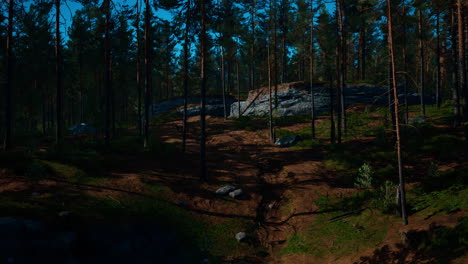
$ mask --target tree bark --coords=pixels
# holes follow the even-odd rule
[[[141,68],[140,70],[141,58],[140,31],[140,0],[136,0],[136,11],[137,9],[136,18],[136,39],[137,37],[136,44],[136,83],[138,96],[137,100],[138,108],[137,113],[138,111],[138,119],[137,121],[138,131],[140,138],[143,134],[142,113],[142,98],[141,75]]]
[[[62,140],[62,128],[63,124],[62,117],[62,89],[63,91],[62,84],[62,61],[61,46],[60,23],[60,0],[55,0],[56,10],[56,19],[55,23],[56,37],[55,44],[56,66],[56,124],[56,141],[57,145],[60,145]]]
[[[105,76],[105,135],[105,144],[108,149],[110,147],[111,125],[111,106],[112,102],[111,87],[111,64],[110,59],[111,61],[110,54],[110,23],[110,0],[106,0],[104,8],[105,8],[105,39],[104,43],[105,53],[105,70],[104,68]]]
[[[422,12],[422,8],[419,8],[418,15],[418,21],[419,19],[418,26],[419,38],[420,60],[420,80],[421,84],[420,87],[420,100],[421,116],[424,117],[426,116],[425,102],[424,98],[425,92],[425,54],[423,36],[423,23]]]
[[[340,42],[339,47],[339,68],[338,75],[339,73],[338,79],[339,99],[340,105],[339,103],[340,111],[339,120],[341,128],[342,133],[346,134],[346,122],[345,99],[344,92],[346,69],[345,40],[345,33],[343,19],[343,5],[341,0],[336,0],[337,15],[338,25],[338,37],[339,35],[338,41]],[[341,136],[338,141],[341,142]]]
[[[313,84],[313,79],[314,71],[313,73],[314,63],[314,48],[313,33],[314,19],[315,17],[313,0],[310,0],[311,13],[311,17],[310,36],[311,34],[310,43],[310,85],[311,107],[311,135],[312,139],[315,139],[316,135],[315,126],[315,102]]]
[[[403,48],[402,52],[403,60],[403,68],[404,72],[408,72],[408,68],[407,47],[407,20],[406,22],[407,14],[407,7],[406,2],[405,0],[403,7],[403,24]],[[404,115],[405,119],[404,121],[406,125],[407,123],[408,125],[409,115],[408,94],[409,82],[408,78],[405,74],[404,79],[405,77],[404,90],[404,99],[405,111]]]
[[[464,22],[463,17],[463,5],[462,0],[457,0],[457,20],[458,42],[457,40],[458,48],[458,77],[459,81],[458,81],[462,95],[463,115],[463,124],[466,144],[466,148],[468,151],[468,89],[466,79],[466,68],[465,47],[464,30],[463,26]]]
[[[256,76],[255,71],[256,73],[255,56],[255,44],[256,36],[255,38],[256,32],[255,24],[256,8],[256,0],[252,0],[251,15],[251,24],[252,30],[251,49],[250,54],[251,52],[250,65],[250,90],[251,90],[255,89],[256,81]]]
[[[273,39],[274,37],[273,46],[273,76],[275,91],[275,102],[274,107],[277,111],[279,102],[278,101],[278,75],[277,54],[277,25],[276,16],[277,10],[276,5],[276,1],[274,1],[273,4],[273,25],[274,23],[273,32]]]
[[[151,53],[152,49],[151,32],[151,26],[150,22],[151,14],[151,8],[149,0],[145,0],[145,26],[144,30],[145,50],[145,79],[146,83],[145,88],[145,113],[144,136],[144,148],[149,148],[149,133],[150,119],[151,115],[150,114],[152,99],[152,64]]]
[[[188,0],[187,7],[186,16],[186,20],[184,38],[184,75],[183,79],[184,93],[184,105],[183,124],[182,147],[184,154],[186,151],[187,127],[187,112],[188,98],[188,94],[189,62],[189,44],[190,46],[189,40],[190,24],[191,4],[191,0]]]
[[[267,59],[268,75],[268,79],[269,101],[269,126],[270,142],[273,143],[275,142],[274,126],[273,121],[273,104],[272,91],[271,82],[272,78],[271,69],[271,56],[270,54],[271,52],[269,32],[267,32]],[[268,31],[270,31],[271,25],[271,20],[275,20],[274,19],[270,13],[270,19],[268,29]],[[270,0],[270,12],[275,12],[272,7],[272,2],[275,0]]]
[[[201,98],[200,121],[201,132],[200,147],[200,181],[207,181],[206,150],[206,116],[205,112],[206,108],[206,65],[206,23],[205,0],[200,0],[201,27],[200,36],[201,62],[200,63],[201,69],[200,76]]]
[[[436,40],[437,44],[436,45],[436,64],[437,68],[436,79],[436,104],[437,108],[440,108],[441,104],[441,62],[440,64],[441,58],[440,37],[440,10],[437,10],[436,17],[436,33],[437,35]]]
[[[3,149],[6,150],[10,149],[12,140],[11,141],[12,127],[12,90],[13,68],[13,55],[12,51],[13,39],[12,35],[13,29],[14,4],[14,0],[9,0],[8,9],[8,24],[7,29],[6,52],[6,68],[5,75],[6,73],[5,93],[4,97],[5,103],[5,119],[4,117],[5,127]]]
[[[389,53],[391,64],[391,83],[393,91],[394,99],[394,106],[396,134],[397,141],[396,142],[398,163],[399,183],[400,196],[402,217],[405,226],[408,222],[406,211],[406,201],[405,184],[402,170],[403,166],[402,164],[401,149],[401,140],[399,118],[399,106],[397,86],[396,78],[395,61],[393,42],[392,16],[391,7],[391,0],[386,0],[388,8],[387,18],[388,30],[388,39]]]
[[[225,71],[224,49],[224,48],[220,42],[221,46],[221,86],[223,101],[224,119],[227,120],[227,111],[226,92]],[[220,41],[221,43],[221,40]]]
[[[330,110],[330,140],[333,145],[336,141],[336,138],[334,114],[334,109],[335,105],[334,104],[333,85],[333,75],[331,70],[330,68],[329,75],[329,81],[330,85],[329,89],[330,105],[329,104]]]

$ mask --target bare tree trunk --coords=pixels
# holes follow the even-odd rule
[[[408,72],[408,66],[407,68],[408,63],[407,54],[407,20],[406,22],[407,14],[407,10],[406,1],[404,2],[403,11],[404,22],[403,27],[403,49],[402,53],[403,57],[403,68],[404,72]],[[405,74],[404,79],[405,77],[404,91],[405,117],[405,121],[404,119],[405,124],[408,124],[409,116],[408,94],[408,90],[409,84],[408,78]]]
[[[436,59],[437,70],[436,79],[436,102],[437,108],[440,108],[441,104],[441,96],[440,92],[441,88],[441,62],[440,64],[441,58],[440,37],[440,10],[437,10],[436,17],[436,32],[437,36]]]
[[[5,130],[3,146],[4,150],[7,150],[11,148],[12,118],[12,93],[13,63],[12,43],[13,39],[12,35],[13,29],[14,4],[14,0],[9,0],[8,11],[8,24],[7,29],[6,52],[6,74],[5,93],[4,97],[5,103],[5,116],[4,120],[5,124]]]
[[[136,0],[136,11],[137,9],[136,18],[136,38],[137,36],[136,45],[136,82],[138,97],[138,103],[137,101],[138,107],[138,111],[137,109],[138,115],[138,131],[140,138],[143,134],[142,113],[142,98],[141,75],[141,71],[140,67],[141,61],[140,28],[140,0]]]
[[[205,0],[200,0],[201,27],[200,36],[201,60],[200,64],[201,68],[200,78],[201,96],[200,122],[201,129],[200,152],[200,181],[207,181],[206,151],[206,118],[205,114],[206,102],[206,66],[206,23]]]
[[[63,124],[62,117],[62,62],[61,47],[60,24],[60,0],[55,0],[56,10],[56,28],[55,26],[56,32],[55,48],[56,58],[56,73],[57,77],[56,82],[56,141],[57,145],[60,145],[62,138],[62,128]]]
[[[82,50],[81,42],[79,45],[79,59],[78,57],[79,63],[79,86],[80,94],[79,98],[80,102],[80,113],[79,122],[82,123],[84,122],[84,89],[83,70],[82,53],[81,48]]]
[[[275,142],[274,126],[273,121],[273,101],[272,96],[271,77],[271,61],[270,56],[271,58],[270,52],[271,54],[270,42],[270,38],[268,35],[267,40],[267,56],[268,74],[268,78],[269,100],[269,130],[271,144]],[[271,20],[272,20],[276,19],[272,17],[270,13],[270,19],[268,29],[270,31],[271,25]],[[270,12],[275,12],[272,7],[272,2],[275,0],[270,0]],[[267,35],[270,33],[270,32],[268,32]]]
[[[251,49],[250,54],[251,52],[250,65],[250,90],[256,89],[255,88],[256,83],[255,81],[256,77],[255,72],[256,71],[255,67],[255,50],[256,30],[255,26],[256,6],[256,0],[253,0],[252,3],[251,18],[252,36],[251,45]]]
[[[332,75],[331,70],[330,68],[329,75],[330,81],[329,79],[330,84],[329,91],[330,103],[329,108],[330,106],[330,140],[333,145],[336,141],[335,125],[334,114],[334,109],[335,105],[334,105],[333,86],[333,73]]]
[[[224,52],[224,48],[220,42],[221,46],[221,85],[223,101],[224,119],[227,120],[227,111],[226,94],[226,90],[225,73],[225,69]]]
[[[282,34],[281,38],[282,52],[282,66],[281,83],[285,83],[288,82],[287,69],[288,52],[287,48],[287,44],[288,22],[288,10],[287,10],[289,6],[288,0],[282,0],[281,14],[282,26]]]
[[[454,115],[454,127],[460,126],[461,122],[461,115],[460,94],[460,88],[458,74],[458,42],[457,38],[458,38],[457,34],[458,30],[457,25],[457,18],[456,11],[457,13],[456,2],[458,0],[452,0],[451,21],[451,29],[452,62],[453,60],[452,67],[452,96],[454,107],[453,111]]]
[[[421,83],[420,88],[420,96],[421,116],[425,117],[426,113],[424,96],[425,94],[425,55],[423,37],[423,31],[422,10],[420,7],[418,13],[418,18],[419,22],[418,25],[419,39],[420,59],[420,79]]]
[[[337,129],[337,139],[338,143],[342,143],[342,115],[343,117],[342,100],[343,96],[342,95],[343,90],[342,89],[342,79],[343,75],[342,60],[342,42],[340,37],[342,32],[342,24],[339,22],[341,21],[340,0],[336,0],[336,15],[338,22],[336,44],[336,66],[337,88],[336,86],[337,94],[337,120],[338,124]]]
[[[314,19],[315,17],[313,0],[310,0],[311,14],[311,24],[310,29],[311,31],[310,36],[311,34],[310,43],[310,86],[311,106],[311,133],[312,139],[315,139],[316,135],[315,126],[315,102],[313,85],[313,81],[314,55],[314,48],[313,33]]]
[[[240,95],[240,89],[241,91],[240,83],[239,66],[239,62],[238,45],[238,39],[236,42],[236,58],[235,56],[236,62],[236,80],[237,88],[238,106],[238,115],[240,118],[241,114],[241,110]]]
[[[274,106],[275,110],[278,110],[278,103],[279,105],[278,98],[278,75],[277,54],[277,25],[276,16],[277,10],[276,5],[276,1],[274,1],[273,4],[273,19],[274,29],[273,35],[274,39],[273,48],[273,77],[275,89],[275,104]]]
[[[151,13],[151,8],[149,0],[145,0],[145,26],[144,30],[145,48],[145,77],[146,81],[145,90],[145,113],[144,136],[144,148],[149,148],[149,136],[150,114],[152,98],[152,62],[151,57],[152,57],[151,53],[152,49],[151,32],[150,33],[151,27],[150,21]]]
[[[345,35],[343,19],[343,6],[341,0],[336,0],[337,15],[338,23],[339,37],[338,41],[340,42],[339,49],[339,64],[340,64],[338,73],[339,73],[338,79],[339,99],[340,105],[339,103],[340,111],[339,120],[341,128],[341,132],[345,132],[343,133],[346,134],[346,114],[345,107],[344,86],[346,70],[345,64],[346,66],[345,53]],[[340,136],[339,141],[342,140]]]
[[[463,24],[464,23],[463,16],[463,5],[462,0],[457,0],[457,7],[458,13],[457,11],[458,47],[458,76],[460,89],[462,93],[463,117],[463,123],[465,138],[467,142],[466,147],[468,150],[468,89],[466,80],[465,49],[464,31]]]
[[[399,179],[399,186],[401,206],[401,211],[404,225],[408,225],[408,221],[406,211],[406,201],[405,184],[402,170],[403,166],[402,164],[401,149],[401,140],[399,118],[399,106],[397,86],[396,78],[395,61],[393,42],[392,16],[391,7],[391,0],[386,0],[388,7],[387,19],[388,23],[388,40],[389,52],[391,64],[391,83],[393,91],[394,99],[395,123],[396,130],[396,134],[397,142],[396,140],[397,150],[398,165]]]
[[[105,97],[105,139],[105,144],[107,148],[110,147],[110,138],[111,134],[110,130],[111,116],[111,75],[110,40],[110,28],[109,30],[110,24],[110,0],[106,0],[105,5],[105,44],[104,42],[105,50],[105,90],[106,88]]]
[[[187,6],[186,17],[185,33],[184,38],[184,75],[183,79],[184,91],[184,103],[183,126],[183,133],[182,148],[183,152],[186,152],[187,127],[187,113],[188,97],[188,93],[189,63],[189,44],[190,20],[191,4],[191,0],[188,0]]]

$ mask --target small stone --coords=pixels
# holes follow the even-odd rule
[[[227,185],[222,187],[217,190],[216,189],[216,194],[221,195],[226,195],[231,192],[237,189],[235,186],[231,185]]]
[[[70,215],[70,212],[68,211],[62,211],[61,213],[60,211],[58,215],[61,217],[64,217]]]
[[[243,193],[242,189],[238,189],[229,193],[229,196],[233,198],[239,198]]]
[[[275,205],[273,204],[275,203],[270,203],[268,206],[269,209],[273,209]]]
[[[210,263],[209,259],[206,259],[206,258],[202,260],[201,263],[202,264],[210,264]]]
[[[246,238],[247,236],[245,232],[240,232],[236,234],[235,237],[238,242],[240,242]]]

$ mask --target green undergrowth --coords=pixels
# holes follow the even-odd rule
[[[288,241],[285,249],[281,250],[281,254],[306,254],[318,257],[325,257],[329,256],[340,257],[355,252],[359,252],[367,248],[375,246],[383,240],[386,234],[388,226],[392,219],[391,217],[369,209],[356,214],[336,219],[332,218],[343,213],[343,211],[338,211],[331,213],[326,213],[319,215],[309,227],[291,237]]]
[[[255,131],[260,130],[266,128],[264,124],[265,124],[265,121],[259,121],[265,118],[260,117],[242,116],[237,118],[235,117],[229,118],[234,121],[234,124],[237,129],[245,130],[250,131]]]
[[[241,255],[259,250],[246,243],[238,243],[235,238],[235,234],[242,231],[252,234],[254,230],[254,225],[253,221],[234,218],[220,223],[211,224],[193,215],[182,207],[165,200],[166,188],[147,184],[146,183],[150,196],[133,197],[110,194],[105,198],[99,198],[84,194],[75,190],[61,190],[46,194],[42,197],[34,197],[29,194],[13,192],[3,193],[0,199],[0,215],[11,216],[20,216],[43,219],[55,223],[76,226],[90,226],[105,224],[132,223],[151,223],[157,226],[161,226],[170,230],[176,230],[183,239],[192,246],[198,247],[209,255],[215,263],[224,256],[229,256]],[[70,212],[70,216],[62,217],[57,215],[63,211]],[[73,169],[67,168],[60,168],[68,173],[74,173]]]
[[[468,210],[468,188],[461,186],[453,186],[444,190],[430,192],[426,192],[419,188],[415,188],[408,193],[408,201],[411,211],[422,217],[431,217],[435,215],[442,214],[446,215],[461,210]]]
[[[461,217],[455,227],[433,226],[427,231],[414,232],[409,234],[409,247],[420,252],[424,255],[432,258],[436,261],[433,263],[451,263],[452,260],[465,255],[468,249],[468,217]]]

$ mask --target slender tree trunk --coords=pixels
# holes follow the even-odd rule
[[[145,0],[145,27],[144,31],[145,47],[145,82],[146,80],[145,89],[145,112],[144,135],[144,148],[149,148],[149,132],[150,120],[151,114],[150,116],[152,97],[152,62],[151,58],[152,56],[151,52],[152,50],[151,31],[150,33],[151,27],[150,21],[151,15],[151,8],[149,0]]]
[[[184,93],[184,106],[183,123],[182,148],[183,152],[186,152],[187,126],[187,116],[188,94],[188,88],[189,68],[189,47],[190,45],[189,40],[190,24],[191,4],[191,0],[188,0],[187,6],[186,17],[185,31],[184,40],[184,75],[183,79]]]
[[[62,89],[63,91],[62,84],[62,63],[61,46],[60,23],[60,0],[55,0],[56,10],[56,28],[55,26],[56,32],[55,48],[56,58],[56,73],[57,77],[56,82],[56,141],[57,145],[60,145],[62,140],[62,128],[63,124],[62,117]]]
[[[330,140],[333,145],[336,141],[335,123],[334,116],[334,110],[335,104],[334,104],[333,85],[333,75],[331,70],[330,68],[329,75],[329,79],[330,85],[329,89],[330,105],[329,104],[330,110]]]
[[[336,0],[337,15],[338,23],[339,37],[338,41],[340,42],[339,47],[339,65],[340,63],[338,74],[339,72],[338,86],[339,92],[338,96],[340,97],[339,102],[340,111],[339,120],[341,128],[341,132],[346,133],[346,116],[345,105],[344,86],[346,70],[346,65],[345,44],[346,46],[345,39],[345,35],[343,19],[343,5],[341,0]],[[339,140],[341,140],[341,136]]]
[[[288,0],[282,0],[282,6],[281,10],[282,16],[282,41],[281,39],[282,45],[282,66],[281,83],[287,83],[288,81],[287,70],[288,64],[287,66],[288,55],[287,44],[288,22],[288,7],[289,5]]]
[[[111,101],[110,110],[111,108],[111,138],[117,137],[116,136],[116,115],[115,102],[116,98],[115,97],[115,93],[113,87],[113,66],[112,68],[113,63],[113,59],[112,55],[110,55],[109,60],[109,85],[110,89],[109,93]]]
[[[403,48],[402,52],[403,58],[403,68],[404,72],[408,72],[408,66],[407,68],[408,63],[407,52],[407,20],[406,22],[407,14],[407,10],[406,1],[404,1],[403,10]],[[408,124],[409,116],[408,93],[409,83],[408,76],[405,75],[404,78],[405,78],[404,89],[404,97],[405,113],[404,112],[405,121],[404,119],[405,124]]]
[[[395,61],[394,49],[393,44],[393,34],[392,23],[391,0],[386,0],[388,7],[387,19],[388,23],[388,39],[389,53],[391,64],[391,83],[393,91],[395,108],[394,106],[395,115],[396,139],[398,164],[399,182],[399,186],[401,207],[401,211],[404,225],[408,225],[408,221],[406,211],[406,201],[405,184],[402,170],[403,166],[402,164],[401,149],[401,140],[399,118],[399,106],[397,86],[396,78]]]
[[[457,14],[458,44],[458,76],[460,89],[462,94],[463,114],[463,123],[467,151],[468,149],[468,89],[466,79],[466,69],[465,46],[464,33],[463,22],[464,24],[463,15],[463,5],[462,0],[457,0],[457,10],[458,10]]]
[[[205,0],[200,0],[201,27],[200,36],[201,60],[200,64],[201,68],[200,78],[201,96],[200,122],[201,131],[200,150],[200,181],[207,181],[206,151],[206,118],[205,114],[206,102],[206,81],[207,83],[206,74],[206,70],[207,66],[206,59],[207,54],[206,49],[206,23]]]
[[[274,23],[273,31],[274,29],[273,36],[274,39],[273,44],[273,77],[275,89],[275,99],[274,109],[278,111],[278,104],[279,106],[278,97],[278,73],[277,52],[277,24],[276,17],[277,10],[276,5],[276,1],[274,1],[273,6],[273,25]]]
[[[426,113],[425,104],[425,72],[425,54],[423,36],[423,25],[422,10],[423,9],[419,8],[418,15],[418,19],[419,21],[418,26],[419,38],[420,60],[420,79],[421,83],[420,88],[420,96],[421,116],[425,117]]]
[[[5,130],[3,146],[4,150],[7,150],[11,148],[11,144],[12,124],[12,90],[13,68],[13,62],[12,43],[13,39],[12,35],[13,29],[14,4],[14,0],[9,0],[8,11],[8,24],[7,29],[6,52],[6,72],[5,80],[6,78],[4,99],[5,101],[5,116],[4,120],[5,124]]]
[[[82,123],[84,122],[84,80],[83,73],[82,50],[81,52],[82,46],[80,42],[79,47],[79,59],[78,57],[79,63],[79,83],[80,97],[79,95],[80,105],[79,122]]]
[[[460,87],[458,75],[458,42],[457,38],[458,38],[457,34],[458,30],[457,23],[457,18],[456,11],[457,13],[456,2],[458,0],[453,0],[452,4],[451,21],[452,30],[451,39],[453,67],[452,74],[452,97],[454,105],[454,127],[458,127],[461,123],[461,116],[460,95]]]
[[[273,106],[272,89],[271,80],[272,82],[271,61],[271,50],[270,39],[269,35],[271,30],[271,24],[274,19],[272,15],[273,12],[276,12],[273,7],[272,2],[276,0],[271,0],[269,1],[270,11],[270,20],[268,25],[267,40],[267,70],[268,80],[269,102],[269,126],[270,142],[273,143],[275,142],[275,137],[273,119]]]
[[[140,0],[136,0],[136,11],[137,9],[136,18],[136,39],[137,37],[136,44],[136,83],[138,96],[137,100],[138,108],[137,113],[138,111],[138,119],[137,121],[138,131],[140,138],[143,134],[142,113],[142,98],[141,75],[141,68],[140,70],[141,61],[140,28]]]
[[[315,17],[313,0],[310,0],[311,13],[311,17],[310,36],[311,34],[310,41],[310,85],[311,107],[311,133],[312,139],[315,139],[316,135],[315,126],[315,102],[313,84],[313,79],[314,71],[313,73],[314,65],[314,49],[313,45],[314,45],[313,33],[314,19]]]
[[[270,51],[270,47],[269,42],[267,46],[268,50],[268,79],[269,99],[269,130],[271,144],[275,142],[274,128],[273,125],[273,106],[271,80],[271,66]]]
[[[238,106],[238,114],[239,118],[241,115],[241,111],[240,94],[241,93],[240,90],[241,90],[240,83],[239,66],[239,62],[238,47],[238,42],[236,42],[236,80],[237,88]]]
[[[436,102],[437,108],[440,108],[441,104],[441,62],[440,64],[441,58],[440,37],[440,10],[437,10],[436,17],[436,32],[437,36],[436,59],[437,70],[436,79]]]
[[[256,0],[252,0],[251,20],[252,33],[251,40],[251,49],[250,54],[251,52],[250,65],[250,90],[251,90],[255,89],[256,81],[255,82],[256,76],[255,54],[255,50],[256,30],[255,26],[256,8]]]
[[[341,106],[343,105],[342,98],[343,100],[342,91],[343,93],[342,84],[343,72],[342,61],[343,57],[342,56],[342,46],[341,35],[342,31],[341,14],[340,0],[336,0],[336,15],[338,22],[336,44],[336,64],[337,86],[336,88],[337,92],[337,120],[338,124],[337,129],[337,140],[339,144],[342,140],[342,127],[343,129],[342,123],[343,109]]]
[[[111,64],[110,59],[111,61],[110,54],[110,28],[109,30],[110,24],[110,0],[106,0],[105,5],[105,41],[104,45],[105,51],[105,91],[106,89],[105,96],[105,144],[108,149],[110,147],[111,125],[111,103],[112,98],[111,91]]]
[[[221,85],[223,101],[224,119],[227,120],[227,111],[226,92],[225,73],[225,67],[224,52],[224,48],[221,43],[221,46]]]

